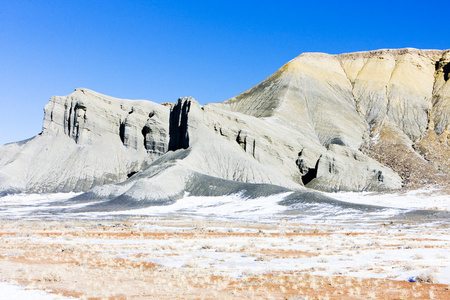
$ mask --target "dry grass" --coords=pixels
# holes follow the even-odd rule
[[[404,261],[398,263],[419,273],[416,283],[383,279],[362,279],[349,276],[351,272],[363,269],[378,269],[384,273],[383,268],[375,264],[354,265],[350,259],[360,251],[377,250],[381,256],[383,251],[396,248],[392,244],[406,245],[409,240],[404,235],[378,232],[338,233],[327,227],[283,223],[271,224],[216,222],[201,221],[198,225],[188,221],[166,220],[142,220],[134,222],[96,222],[92,221],[44,222],[31,222],[1,221],[0,226],[0,277],[5,280],[45,290],[50,289],[57,294],[88,299],[409,299],[449,299],[450,293],[446,285],[433,284],[435,277],[432,271],[427,272],[419,264],[421,260],[415,260],[413,264]],[[317,261],[320,269],[327,270],[333,255],[349,254],[347,274],[328,276],[313,276],[314,269],[258,272],[250,267],[237,277],[220,271],[216,266],[219,262],[210,262],[206,268],[204,253],[232,262],[236,255],[263,265],[275,259],[286,259],[305,258]],[[157,258],[178,258],[187,256],[185,265],[177,267],[162,266],[151,262]],[[413,251],[421,247],[449,247],[439,241],[416,238]],[[311,250],[297,251],[289,248],[293,245],[303,245]],[[222,239],[233,238],[235,242],[224,244]]]

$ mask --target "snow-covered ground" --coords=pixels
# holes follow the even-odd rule
[[[0,299],[9,300],[61,300],[76,299],[72,297],[66,297],[49,293],[45,291],[32,289],[28,289],[22,286],[11,284],[12,283],[2,282],[0,278]]]
[[[171,205],[149,207],[126,211],[83,213],[71,213],[70,209],[84,207],[92,203],[72,203],[69,199],[78,194],[11,195],[0,198],[0,219],[18,222],[25,220],[68,221],[75,220],[98,220],[99,224],[124,219],[135,222],[131,231],[168,233],[175,237],[167,239],[123,238],[95,238],[70,235],[77,229],[67,225],[59,229],[60,236],[35,235],[31,234],[1,236],[0,242],[10,245],[18,243],[64,247],[74,249],[90,247],[93,254],[114,259],[154,263],[170,270],[206,270],[215,276],[229,277],[256,276],[273,272],[306,272],[311,275],[324,276],[346,276],[362,278],[376,278],[403,281],[429,280],[435,283],[450,284],[450,220],[446,217],[442,219],[429,221],[420,219],[386,222],[386,219],[402,212],[418,209],[428,209],[432,211],[447,211],[450,207],[450,198],[437,190],[425,189],[411,192],[386,194],[360,193],[339,193],[327,195],[341,201],[359,204],[382,206],[387,208],[363,213],[359,208],[317,203],[286,206],[279,204],[289,194],[283,194],[255,199],[243,199],[239,194],[222,197],[192,197],[188,195]],[[28,290],[13,284],[0,282],[0,299],[55,299],[55,295],[35,290]],[[177,238],[176,235],[192,232],[230,233],[230,236]],[[1,257],[17,257],[22,253],[0,253]],[[285,256],[273,253],[292,253]],[[320,234],[308,234],[316,231]]]
[[[402,193],[387,193],[383,194],[368,192],[359,193],[351,192],[327,193],[325,194],[329,196],[342,201],[360,204],[375,205],[398,208],[411,209],[422,209],[443,210],[450,211],[450,195],[445,193],[441,193],[439,189],[431,187]]]
[[[253,199],[244,199],[241,193],[218,197],[196,197],[188,195],[172,204],[167,205],[117,211],[78,213],[71,213],[72,209],[79,209],[93,204],[97,205],[103,201],[91,202],[79,202],[69,199],[79,194],[72,193],[44,194],[23,194],[0,197],[0,219],[55,219],[78,218],[94,219],[101,218],[115,218],[137,216],[153,216],[157,217],[170,216],[193,216],[205,218],[215,218],[252,221],[263,221],[277,220],[281,218],[295,219],[304,223],[350,221],[355,219],[362,220],[377,220],[391,218],[411,210],[429,210],[450,211],[450,195],[442,194],[435,187],[402,193],[387,193],[381,194],[365,192],[361,193],[348,192],[334,193],[324,193],[329,197],[348,203],[386,207],[384,209],[366,210],[356,207],[348,207],[326,203],[299,203],[286,206],[280,204],[282,200],[292,193],[286,193]]]

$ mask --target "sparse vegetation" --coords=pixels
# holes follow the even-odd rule
[[[70,221],[70,223],[22,221],[16,222],[0,221],[0,253],[5,253],[0,259],[1,277],[8,281],[41,289],[50,289],[58,294],[86,299],[93,298],[145,298],[150,295],[162,299],[194,299],[203,298],[240,299],[244,298],[257,299],[351,299],[355,298],[376,299],[381,295],[390,299],[443,299],[450,294],[447,286],[437,284],[440,267],[427,265],[427,260],[409,261],[392,259],[394,249],[398,254],[398,258],[403,258],[403,251],[414,251],[410,255],[419,257],[424,249],[435,252],[433,258],[448,262],[447,258],[439,254],[450,247],[450,243],[442,240],[429,240],[426,235],[428,228],[422,235],[413,230],[414,240],[408,249],[391,245],[405,245],[409,233],[396,234],[392,231],[375,235],[372,231],[342,234],[334,232],[334,228],[323,226],[303,226],[290,221],[277,224],[199,221],[193,226],[188,220],[148,220],[127,223],[117,222]],[[389,275],[392,268],[416,273],[415,282],[353,278],[352,273],[363,271]],[[363,261],[367,251],[375,251],[377,259],[371,262]],[[446,235],[446,227],[439,231]],[[341,267],[334,266],[335,260]],[[311,266],[305,267],[306,261]],[[325,273],[329,276],[318,276]]]

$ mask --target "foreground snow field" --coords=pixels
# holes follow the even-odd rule
[[[48,292],[39,290],[31,289],[25,289],[24,287],[12,284],[5,282],[0,282],[0,299],[17,300],[62,300],[75,299],[72,297],[66,297],[59,295],[52,294]]]
[[[159,299],[192,298],[248,298],[335,299],[399,298],[410,299],[445,299],[450,296],[450,239],[449,218],[407,219],[397,217],[413,209],[448,210],[449,198],[435,190],[422,190],[403,194],[389,194],[340,193],[331,195],[341,201],[390,207],[361,212],[359,208],[320,204],[280,205],[283,195],[254,199],[242,199],[239,194],[222,197],[186,197],[171,205],[116,212],[74,213],[72,209],[90,205],[89,203],[72,203],[69,199],[77,194],[13,195],[0,198],[0,276],[3,286],[2,292],[11,294],[2,297],[9,300],[20,291],[19,299],[52,299],[57,296],[88,297],[126,299],[154,298]],[[32,296],[39,291],[21,289],[11,283],[54,292]]]

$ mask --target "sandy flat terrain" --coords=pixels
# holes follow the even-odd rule
[[[12,220],[0,221],[0,278],[8,283],[51,292],[49,296],[69,296],[84,299],[331,299],[450,299],[450,239],[446,225],[414,227],[407,223],[381,223],[366,229],[314,224],[306,225],[284,220],[268,222],[214,221],[179,218],[136,218],[130,221],[104,220],[25,221]]]
[[[151,207],[125,211],[86,213],[73,213],[73,209],[91,204],[71,200],[74,194],[11,195],[0,198],[0,299],[29,299],[38,300],[79,298],[84,299],[450,299],[450,241],[449,196],[434,188],[401,193],[385,194],[361,193],[338,193],[331,196],[358,206],[339,203],[296,203],[281,206],[283,194],[247,200],[239,195],[220,197],[185,197],[172,205]],[[384,206],[374,210],[358,204]]]

